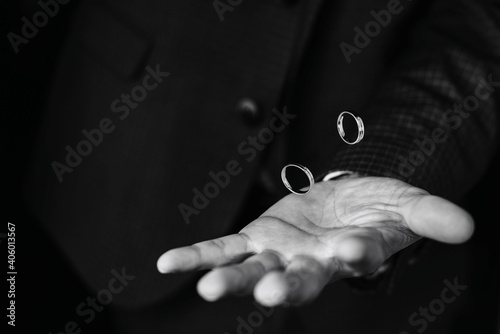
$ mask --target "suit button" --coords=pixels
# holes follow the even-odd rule
[[[243,98],[236,104],[236,111],[248,125],[254,125],[258,124],[261,120],[263,115],[256,101],[250,98]]]

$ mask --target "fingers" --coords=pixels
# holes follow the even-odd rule
[[[474,222],[471,216],[464,210],[451,202],[440,197],[427,195],[415,196],[402,207],[403,215],[411,230],[418,235],[442,242],[449,243],[459,243],[464,242],[470,238],[474,230]]]
[[[173,249],[161,255],[157,262],[157,267],[160,273],[165,273],[182,272],[187,271],[211,268],[240,261],[249,255],[253,252],[250,242],[247,236],[243,234],[235,234],[199,243],[190,246]]]
[[[342,263],[342,269],[345,273],[349,273],[350,276],[357,276],[373,272],[375,270],[385,261],[386,256],[382,247],[382,243],[373,238],[365,236],[350,236],[339,243],[337,250],[337,258],[340,263]]]
[[[253,290],[256,300],[263,305],[271,307],[286,303],[296,305],[307,303],[316,298],[326,284],[344,277],[358,276],[374,271],[385,259],[381,244],[371,237],[357,235],[348,237],[339,243],[336,257],[327,265],[323,264],[309,256],[296,256],[291,260],[283,272],[283,262],[277,254],[267,251],[250,257],[240,264],[214,269],[200,280],[197,288],[201,297],[208,301],[214,301],[231,294],[247,294]]]
[[[214,301],[226,295],[233,294],[246,294],[251,292],[258,280],[268,272],[280,268],[281,264],[280,258],[275,254],[271,252],[264,252],[257,255],[250,257],[241,264],[214,269],[203,277],[199,282],[197,288],[201,297],[208,301]]]
[[[263,305],[270,307],[286,303],[296,305],[307,303],[315,299],[327,284],[342,278],[364,275],[375,271],[386,259],[381,241],[374,237],[363,235],[352,235],[339,242],[336,252],[336,256],[326,265],[308,256],[295,256],[287,266],[285,271],[272,271],[266,274],[255,286],[254,295],[257,301]]]
[[[257,301],[264,306],[273,307],[284,303],[290,290],[290,288],[283,272],[279,271],[271,271],[264,276],[257,284],[254,290],[254,296]]]
[[[296,256],[287,267],[285,272],[273,271],[267,274],[259,281],[254,290],[254,295],[257,301],[263,305],[271,307],[285,303],[296,305],[306,303],[314,299],[321,291],[331,278],[329,270],[317,261],[310,257],[304,256]]]
[[[289,288],[286,300],[286,302],[295,305],[307,303],[316,298],[331,278],[330,272],[320,263],[312,258],[304,256],[294,258],[294,259],[287,268],[285,272],[285,280],[287,281]]]

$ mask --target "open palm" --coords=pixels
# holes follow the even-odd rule
[[[283,198],[238,233],[220,238],[168,251],[158,259],[158,270],[163,273],[215,268],[199,281],[198,290],[202,297],[210,301],[216,300],[226,295],[253,293],[260,303],[269,306],[285,303],[300,304],[311,300],[318,295],[325,285],[340,278],[358,276],[373,272],[394,253],[408,246],[422,237],[450,243],[464,242],[473,232],[473,219],[463,210],[445,199],[430,195],[425,191],[395,179],[375,177],[354,177],[339,180],[317,183],[307,195],[301,196],[292,194]]]

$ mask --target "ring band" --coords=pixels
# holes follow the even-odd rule
[[[365,130],[364,129],[364,125],[362,119],[358,117],[347,111],[343,111],[339,116],[337,120],[337,128],[340,136],[344,142],[350,145],[353,145],[358,143],[363,139]],[[357,124],[358,128],[358,134],[356,140],[353,142],[348,141],[345,136],[345,132],[343,126],[343,122],[344,114],[348,114],[354,118]]]
[[[299,164],[288,164],[282,168],[281,175],[282,181],[286,188],[291,192],[298,195],[304,195],[308,193],[312,188],[315,182],[312,174],[308,168]],[[294,191],[291,186],[286,177],[286,169],[289,167],[295,167],[299,169],[305,173],[308,178],[309,182],[309,187],[307,190],[303,191],[299,190],[300,191]]]

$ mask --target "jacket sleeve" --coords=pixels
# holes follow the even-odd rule
[[[361,142],[353,146],[346,145],[333,159],[330,170],[346,170],[374,176],[384,176],[396,178],[440,196],[453,200],[462,196],[479,178],[486,168],[498,145],[500,89],[500,2],[492,0],[442,0],[433,2],[427,14],[415,28],[406,47],[383,80],[377,93],[365,108],[371,117],[364,118],[365,136]]]

